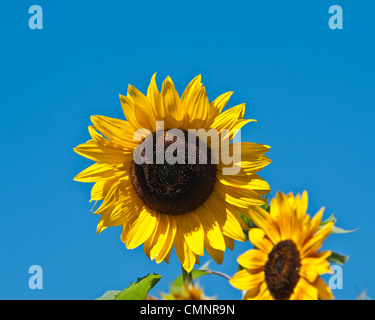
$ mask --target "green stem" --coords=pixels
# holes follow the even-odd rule
[[[222,277],[228,280],[232,279],[231,278],[231,277],[223,273],[217,271],[209,270],[206,272],[209,274],[217,275]]]
[[[193,279],[191,271],[189,274],[183,267],[184,266],[181,266],[182,272],[183,284],[188,286],[193,285]]]

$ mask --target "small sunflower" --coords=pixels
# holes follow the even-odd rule
[[[324,207],[312,218],[306,214],[308,201],[307,193],[294,197],[292,193],[287,196],[280,192],[271,200],[270,214],[260,208],[250,211],[250,217],[258,228],[252,228],[249,232],[249,238],[255,248],[246,252],[238,257],[238,263],[245,268],[238,272],[231,278],[230,283],[238,289],[246,291],[243,299],[266,300],[313,300],[322,299],[326,300],[334,299],[330,289],[320,276],[328,272],[330,267],[327,258],[331,255],[331,251],[318,252],[323,242],[331,232],[333,222],[329,222],[321,228],[319,228],[323,213]]]
[[[209,297],[205,296],[203,289],[198,285],[196,283],[195,285],[189,284],[185,284],[178,290],[174,289],[173,292],[167,293],[169,294],[164,293],[160,293],[163,300],[213,300],[217,298],[215,297]]]
[[[90,140],[73,149],[79,154],[96,162],[76,176],[74,180],[84,182],[95,182],[91,194],[91,201],[103,200],[95,214],[101,215],[97,229],[98,234],[107,227],[122,226],[121,239],[130,250],[143,244],[144,251],[151,260],[168,262],[173,246],[182,265],[189,273],[205,250],[218,264],[222,262],[225,248],[233,249],[234,240],[245,241],[243,230],[246,226],[238,213],[247,214],[249,208],[264,204],[263,196],[270,191],[268,183],[255,174],[271,162],[264,154],[269,150],[269,146],[247,142],[229,143],[229,151],[232,155],[236,144],[241,147],[241,159],[236,165],[241,167],[237,175],[224,175],[223,170],[229,167],[228,162],[221,160],[214,164],[207,155],[207,164],[192,164],[148,163],[138,164],[134,161],[133,154],[142,141],[152,141],[154,150],[152,156],[156,157],[156,150],[167,150],[171,142],[164,139],[158,139],[157,121],[164,121],[164,133],[170,129],[179,129],[186,134],[189,129],[204,130],[216,129],[221,140],[232,141],[235,135],[233,132],[252,120],[243,119],[245,110],[244,103],[222,112],[233,92],[224,93],[210,103],[205,89],[202,85],[200,75],[193,79],[180,98],[170,77],[166,77],[160,93],[153,75],[146,96],[130,84],[127,96],[119,96],[126,120],[115,119],[104,116],[91,116],[93,126],[89,126]],[[201,146],[186,139],[182,147],[187,152],[193,150],[198,160],[201,154]],[[140,131],[149,132],[141,139],[134,139]],[[207,143],[207,154],[213,151]]]

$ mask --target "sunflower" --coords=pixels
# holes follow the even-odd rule
[[[100,217],[97,228],[98,234],[107,227],[122,226],[121,239],[130,250],[143,244],[144,252],[151,260],[168,262],[173,247],[184,269],[189,272],[204,253],[204,249],[217,263],[221,264],[226,247],[233,250],[234,240],[246,241],[243,231],[246,227],[239,213],[248,214],[248,208],[264,204],[263,196],[270,191],[269,185],[255,173],[271,162],[264,154],[269,150],[269,146],[247,142],[234,142],[235,131],[252,120],[243,119],[245,110],[244,103],[222,112],[233,92],[224,93],[210,103],[205,89],[202,85],[200,75],[193,79],[180,98],[170,77],[165,78],[160,93],[153,75],[146,96],[129,84],[127,96],[120,95],[120,102],[127,121],[103,116],[91,116],[93,126],[89,126],[90,140],[74,149],[76,153],[96,162],[76,176],[74,180],[84,182],[95,182],[91,194],[91,201],[103,200],[96,212]],[[211,160],[210,154],[219,148],[209,140],[204,149],[198,142],[187,139],[179,145],[185,151],[200,160],[201,154],[206,155],[206,163],[179,163],[171,164],[165,160],[161,163],[135,162],[133,155],[145,141],[152,142],[153,148],[151,156],[154,160],[158,149],[167,152],[172,142],[165,139],[166,132],[171,129],[179,129],[186,135],[190,129],[218,130],[219,142],[232,141],[228,146],[228,155],[233,157],[236,147],[241,147],[240,160],[233,164],[240,168],[238,173],[234,175],[223,174],[223,170],[229,169],[228,158],[222,157],[216,161]],[[163,130],[157,124],[163,121]],[[197,135],[196,140],[201,140]]]
[[[257,227],[249,230],[249,238],[255,248],[246,252],[238,257],[238,263],[244,268],[238,272],[231,278],[230,282],[236,289],[245,290],[244,299],[269,300],[313,300],[322,299],[326,300],[334,299],[330,289],[320,276],[329,271],[329,263],[326,259],[331,255],[331,251],[318,252],[323,242],[331,232],[333,222],[329,222],[320,228],[320,224],[324,209],[323,207],[313,218],[306,214],[308,199],[306,191],[301,195],[297,194],[295,198],[292,193],[285,195],[280,192],[272,199],[269,213],[260,208],[250,211],[250,217]]]
[[[171,290],[171,292],[167,294],[165,293],[161,293],[161,296],[163,300],[213,300],[217,298],[215,297],[208,297],[205,295],[203,290],[199,285],[195,284],[196,285],[188,284],[184,284],[181,288],[177,289]]]

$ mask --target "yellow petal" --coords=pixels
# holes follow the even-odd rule
[[[240,188],[232,186],[222,184],[217,186],[217,190],[221,193],[222,197],[229,203],[235,206],[246,209],[250,206],[259,206],[265,203],[264,197],[263,199],[260,194],[255,191],[248,188]]]
[[[245,269],[238,271],[229,281],[232,286],[238,289],[243,290],[250,290],[255,287],[259,286],[260,283],[264,281],[264,272],[252,273],[248,270]]]
[[[103,180],[103,179],[106,180],[114,175],[114,167],[106,164],[96,163],[82,171],[76,176],[74,178],[75,181],[86,182],[95,182]]]
[[[183,233],[184,237],[190,248],[193,252],[199,255],[204,255],[204,233],[202,225],[199,219],[195,213],[191,212],[190,213],[175,217],[179,219],[181,223],[177,222]]]
[[[99,131],[106,137],[112,141],[126,148],[134,149],[138,145],[134,140],[133,142],[134,129],[129,122],[104,116],[92,116],[91,120],[94,125],[95,129]]]
[[[292,224],[294,220],[293,216],[294,214],[289,204],[289,200],[288,199],[283,193],[279,192],[278,192],[275,199],[279,199],[278,204],[280,213],[277,217],[278,226],[279,226],[281,240],[287,240],[292,238],[292,229],[293,225]]]
[[[223,184],[229,186],[233,188],[237,188],[254,191],[261,195],[268,193],[270,191],[270,187],[267,182],[256,174],[250,173],[245,173],[243,171],[236,175],[222,175],[219,171],[217,175],[219,181]]]
[[[183,231],[178,228],[176,233],[175,242],[175,248],[176,254],[179,259],[182,266],[187,272],[190,272],[193,268],[196,261],[196,258],[193,252],[185,240],[182,232]]]
[[[265,282],[262,282],[261,284],[247,291],[243,297],[243,300],[268,300],[267,298],[267,294],[269,294],[267,286]]]
[[[91,191],[91,197],[90,202],[93,201],[98,201],[103,199],[104,197],[103,193],[105,185],[107,181],[108,180],[101,180],[103,181],[96,182],[92,188]]]
[[[249,214],[251,219],[257,227],[261,228],[267,235],[271,241],[275,244],[279,242],[281,238],[280,236],[280,232],[277,225],[271,216],[268,212],[260,208],[256,208],[254,207],[249,209]]]
[[[229,149],[226,155],[221,152],[221,161],[218,166],[218,170],[222,171],[224,167],[229,166],[223,163],[227,163],[231,166],[235,165],[241,168],[240,172],[247,173],[255,173],[259,171],[269,164],[271,160],[263,154],[269,151],[269,147],[264,145],[257,144],[246,142],[235,142],[229,144]],[[232,156],[234,152],[241,152],[240,162],[239,160]]]
[[[201,79],[201,75],[198,75],[188,84],[181,97],[181,102],[186,110],[190,103],[191,105],[192,103],[191,98],[196,96],[199,92],[202,86]]]
[[[229,237],[224,235],[224,239],[226,247],[232,251],[233,251],[234,247],[234,241],[233,239]]]
[[[159,225],[161,220],[161,216],[160,214],[157,220],[155,225],[154,230],[149,238],[144,242],[143,246],[144,252],[149,259],[152,260],[151,257],[151,250],[154,240],[155,239],[159,238]]]
[[[334,223],[333,222],[329,222],[323,227],[317,231],[307,243],[303,246],[301,254],[301,258],[302,258],[306,257],[315,252],[321,247],[324,240],[328,237],[331,232]]]
[[[100,206],[94,213],[97,214],[104,214],[108,211],[109,211],[113,210],[116,205],[118,201],[119,192],[119,188],[118,187],[120,182],[118,181],[117,181],[111,185],[107,192],[106,196],[105,196],[103,201]]]
[[[155,232],[155,235],[149,245],[149,250],[150,256],[148,257],[152,260],[153,260],[158,256],[168,237],[169,233],[169,229],[170,225],[169,221],[168,216],[164,214],[160,214],[157,228]]]
[[[129,97],[121,95],[119,95],[122,108],[126,119],[134,129],[144,128],[138,122],[135,113],[135,108],[133,100]]]
[[[258,228],[253,228],[251,229],[250,229],[248,234],[250,242],[254,245],[254,247],[263,251],[264,253],[268,254],[272,251],[273,247],[273,245],[266,237],[266,235],[263,230],[262,230]]]
[[[256,300],[274,300],[274,299],[270,293],[267,286],[266,282],[263,282],[260,287],[260,289],[258,295],[253,299]]]
[[[310,237],[317,231],[320,225],[322,218],[324,210],[324,207],[322,207],[315,216],[311,219],[308,233],[307,237],[309,238]]]
[[[150,213],[148,209],[144,208],[140,213],[136,221],[130,227],[125,239],[125,244],[128,249],[132,249],[137,247],[142,244],[151,236],[154,231],[156,223],[157,217],[155,214]]]
[[[233,107],[226,111],[220,114],[214,121],[211,126],[212,128],[216,128],[219,132],[224,129],[231,130],[233,129],[236,123],[241,117],[243,113],[245,108],[245,104],[242,104],[237,106]]]
[[[223,235],[218,222],[213,211],[207,210],[203,206],[198,210],[197,214],[202,224],[204,231],[205,236],[207,237],[207,241],[212,248],[223,251],[225,250],[225,243]]]
[[[241,151],[243,152],[243,156],[246,161],[247,157],[247,156],[256,155],[262,155],[266,153],[270,150],[270,147],[266,145],[259,144],[250,142],[241,142]]]
[[[300,222],[305,216],[307,211],[308,203],[308,196],[306,191],[304,191],[298,205],[297,210],[297,215],[298,215]]]
[[[231,92],[227,92],[219,96],[211,103],[212,107],[216,109],[221,113],[226,105],[230,98],[233,93],[233,92],[229,91]]]
[[[121,238],[120,236],[121,241],[125,243],[125,239],[128,232],[130,228],[134,223],[136,219],[137,219],[139,215],[137,211],[137,213],[133,215],[132,216],[126,223],[121,226],[122,228]]]
[[[146,96],[133,86],[129,84],[128,92],[131,96],[134,104],[134,113],[137,120],[141,127],[148,129],[154,132],[156,127],[156,120],[153,113],[153,108]]]
[[[200,87],[199,90],[192,94],[190,98],[190,102],[187,106],[186,114],[187,113],[186,117],[188,124],[188,128],[204,128],[207,121],[208,116],[210,107],[206,91],[204,87]]]
[[[309,281],[310,283],[314,282],[319,275],[316,269],[314,268],[309,265],[301,265],[300,272],[300,276],[301,276]]]
[[[110,164],[110,165],[123,164],[130,160],[132,156],[132,153],[106,146],[101,146],[92,140],[91,140],[83,144],[77,146],[74,150],[76,153],[81,155],[91,160],[101,163]]]
[[[232,212],[228,209],[227,210],[227,218],[222,228],[223,232],[223,234],[234,239],[242,242],[246,241],[243,230],[240,224],[237,219],[233,216]]]
[[[330,267],[329,263],[326,259],[331,255],[331,251],[325,251],[312,256],[307,258],[302,259],[301,264],[301,275],[308,279],[311,282],[315,281],[318,275],[319,276],[328,272]]]
[[[253,249],[244,253],[237,258],[238,263],[243,267],[247,269],[252,269],[250,270],[264,268],[266,263],[268,259],[268,256],[262,251],[257,249]]]
[[[149,100],[152,106],[154,115],[156,120],[163,120],[166,114],[161,104],[161,96],[155,81],[156,73],[152,76],[152,78],[149,85],[147,93],[147,97]]]
[[[92,201],[103,200],[108,194],[115,184],[117,185],[119,182],[116,178],[112,178],[107,180],[102,180],[95,183],[91,191],[91,198],[90,202]]]
[[[167,236],[159,252],[155,257],[155,262],[159,263],[164,260],[166,262],[168,262],[169,256],[171,253],[177,230],[177,226],[176,221],[174,217],[168,217],[169,230],[168,231]],[[155,254],[157,251],[157,249],[155,249]]]
[[[98,235],[102,230],[102,228],[104,228],[122,225],[128,222],[135,214],[134,209],[130,206],[131,202],[128,198],[128,202],[124,201],[120,203],[119,203],[112,209],[107,211],[101,215],[98,225],[98,230],[97,228]]]
[[[318,277],[313,284],[313,285],[318,291],[318,298],[324,300],[330,300],[334,299],[334,297],[329,287],[324,281],[324,280],[319,277]]]
[[[218,265],[222,264],[224,255],[223,256],[223,251],[219,250],[216,249],[212,247],[207,239],[205,239],[205,248],[207,252],[214,260]]]
[[[175,88],[171,78],[168,76],[163,82],[161,95],[162,101],[163,106],[167,113],[170,118],[171,116],[171,122],[174,128],[178,128],[184,115],[181,109],[181,102],[178,94]]]
[[[255,286],[251,289],[246,291],[246,292],[243,297],[243,300],[255,300],[255,298],[259,295],[260,291],[262,285],[258,285],[260,286]]]
[[[317,300],[318,298],[318,290],[311,284],[303,278],[300,278],[294,290],[294,299],[297,300]]]
[[[267,157],[263,155],[250,155],[246,154],[245,155],[243,151],[241,151],[241,161],[239,162],[234,163],[234,165],[237,165],[241,167],[245,172],[252,173],[256,173],[263,169],[263,168],[271,163],[271,160]]]
[[[167,263],[169,263],[169,259],[172,251],[172,246],[167,253],[163,261]]]
[[[230,97],[233,93],[234,92],[228,92],[223,94],[218,97],[212,102],[210,104],[209,113],[207,121],[205,127],[205,129],[207,129],[211,126],[214,121],[220,114],[227,103]]]

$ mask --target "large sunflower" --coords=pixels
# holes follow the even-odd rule
[[[121,105],[127,121],[101,116],[91,116],[93,126],[88,127],[92,139],[76,147],[75,152],[96,162],[75,177],[75,181],[88,182],[95,182],[91,192],[91,200],[104,200],[95,213],[101,215],[97,229],[98,233],[109,226],[122,226],[121,239],[129,250],[144,243],[144,251],[149,258],[157,262],[168,261],[173,245],[179,259],[185,270],[190,271],[195,263],[199,263],[198,256],[202,256],[205,249],[217,263],[222,263],[225,247],[233,249],[234,240],[246,241],[242,230],[246,228],[238,212],[247,213],[249,208],[264,204],[263,196],[269,192],[269,185],[255,173],[271,162],[264,154],[269,150],[269,146],[246,142],[229,143],[230,154],[234,152],[234,145],[241,145],[241,159],[236,165],[241,167],[237,175],[223,175],[223,169],[229,167],[228,162],[219,159],[217,164],[208,159],[205,164],[170,164],[166,162],[155,164],[144,163],[139,165],[134,161],[133,154],[142,141],[151,140],[154,146],[153,157],[156,153],[156,146],[165,151],[172,142],[156,138],[158,131],[156,121],[164,121],[164,131],[171,129],[181,129],[185,134],[190,129],[216,129],[222,140],[232,140],[234,135],[232,130],[240,128],[251,120],[243,120],[245,109],[244,103],[222,112],[233,92],[224,93],[210,103],[199,75],[191,81],[180,98],[171,79],[167,77],[163,83],[160,93],[153,75],[146,96],[129,84],[127,96],[120,95]],[[191,141],[185,141],[183,148],[187,151],[193,149],[199,161],[201,144],[192,146]],[[150,133],[139,140],[139,128]],[[209,155],[211,143],[207,143],[206,150]]]
[[[318,252],[323,242],[330,233],[334,222],[329,222],[323,227],[319,229],[324,207],[312,218],[306,214],[308,201],[306,192],[295,197],[291,193],[287,196],[279,192],[271,202],[270,213],[258,208],[250,212],[251,219],[260,228],[252,228],[249,232],[249,238],[256,249],[250,250],[238,257],[238,263],[245,268],[238,272],[231,278],[230,283],[238,289],[246,291],[243,299],[271,300],[275,299],[282,300],[302,300],[333,299],[330,288],[319,276],[329,271],[329,263],[326,259],[331,255],[331,251]]]

